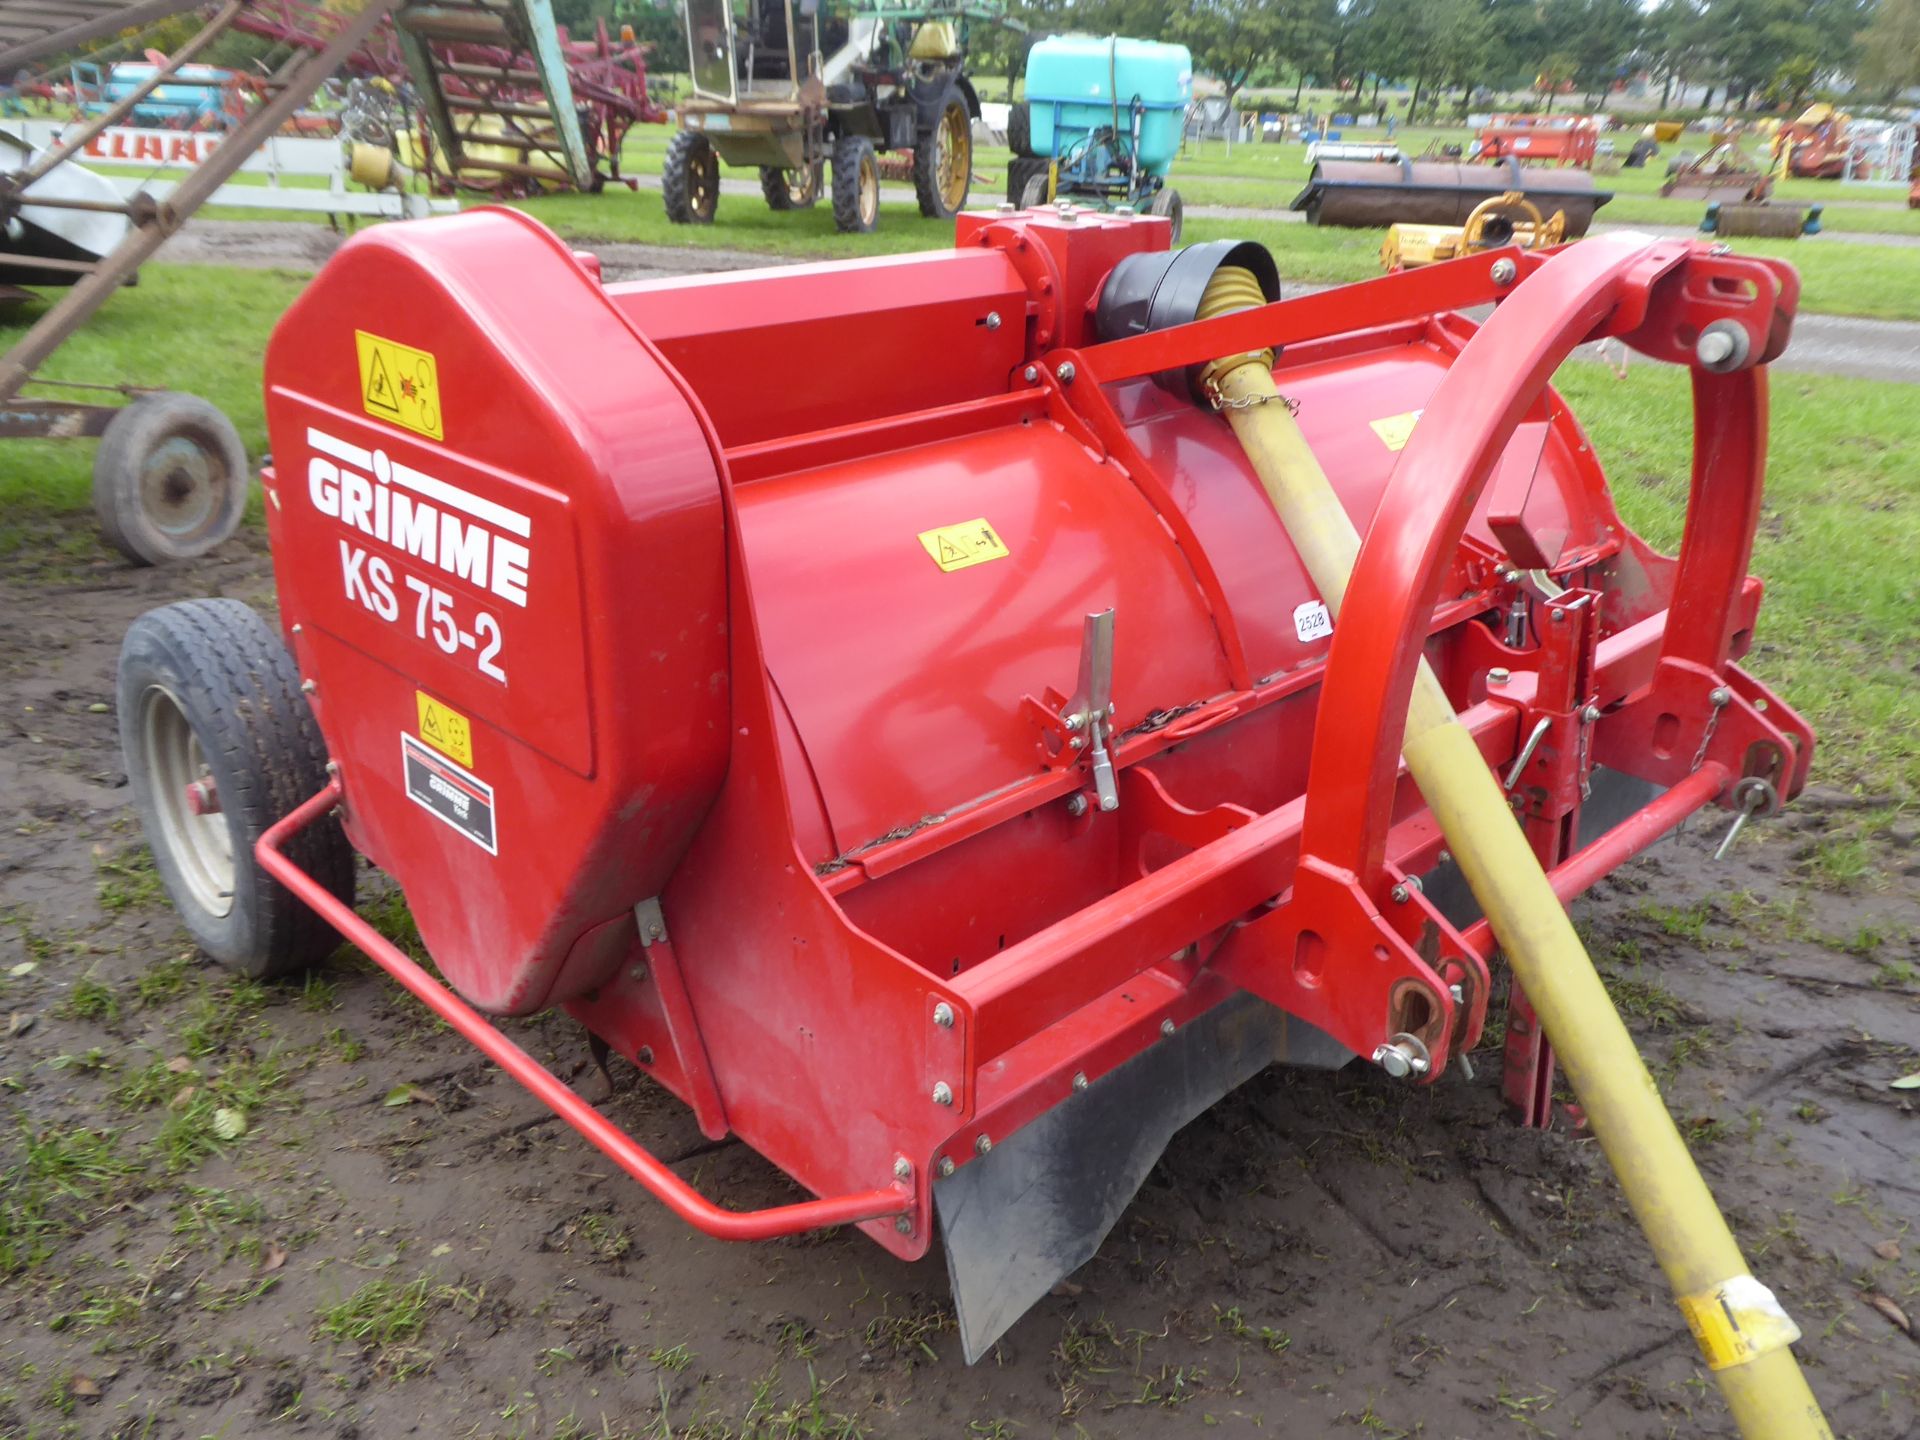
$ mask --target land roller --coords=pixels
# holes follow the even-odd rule
[[[739,1241],[849,1224],[905,1260],[944,1249],[966,1358],[975,1360],[1099,1246],[1177,1130],[1267,1066],[1371,1064],[1408,1086],[1471,1070],[1502,953],[1511,967],[1502,1087],[1530,1123],[1549,1118],[1556,1060],[1570,1080],[1745,1435],[1827,1435],[1790,1347],[1799,1331],[1735,1246],[1565,913],[1566,901],[1700,812],[1770,813],[1806,783],[1812,731],[1739,662],[1751,647],[1761,588],[1747,573],[1765,473],[1767,365],[1788,343],[1799,283],[1784,263],[1623,233],[1538,252],[1510,246],[1292,299],[1262,246],[1225,240],[1171,251],[1166,220],[1067,208],[961,214],[951,250],[618,285],[524,214],[491,210],[364,233],[344,245],[280,322],[266,360],[273,465],[262,476],[280,603],[277,631],[233,601],[188,601],[141,617],[123,649],[119,709],[133,789],[172,899],[208,953],[257,977],[297,971],[345,936],[695,1229]],[[1691,371],[1695,403],[1691,504],[1677,556],[1661,555],[1622,523],[1591,445],[1549,378],[1578,345],[1606,337]],[[740,1210],[713,1201],[520,1048],[495,1021],[558,1007],[582,1023],[588,1043],[681,1098],[706,1136],[740,1138],[792,1179],[780,1204]],[[357,850],[401,887],[438,974],[416,963],[353,910]]]

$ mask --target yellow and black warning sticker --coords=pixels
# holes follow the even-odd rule
[[[490,854],[498,855],[493,788],[450,760],[434,752],[410,734],[401,733],[404,785],[411,799]]]
[[[466,716],[422,691],[416,691],[420,738],[466,767],[474,764],[471,724]]]
[[[1679,1297],[1677,1302],[1702,1354],[1711,1369],[1718,1370],[1744,1364],[1799,1340],[1801,1331],[1769,1289],[1750,1275],[1738,1275],[1707,1291]]]
[[[1406,445],[1421,415],[1422,410],[1415,410],[1371,421],[1370,427],[1390,451],[1398,452]]]
[[[978,519],[921,532],[918,537],[925,550],[943,572],[950,572],[1009,556],[1010,551],[985,518]]]
[[[443,417],[434,355],[360,330],[355,331],[363,408],[369,415],[386,420],[437,440],[444,440]]]

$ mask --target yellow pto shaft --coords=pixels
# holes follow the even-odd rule
[[[1790,1348],[1800,1332],[1769,1290],[1753,1277],[1595,969],[1496,781],[1428,665],[1420,662],[1402,748],[1408,766],[1520,983],[1524,987],[1740,1428],[1747,1440],[1831,1440],[1831,1433]],[[1214,361],[1205,375],[1327,605],[1337,616],[1361,546],[1358,534],[1286,405],[1278,402],[1270,351]],[[1259,305],[1266,299],[1250,271],[1224,266],[1212,277],[1198,313],[1204,319]]]

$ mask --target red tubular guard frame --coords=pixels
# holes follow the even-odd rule
[[[338,777],[274,825],[259,840],[254,855],[263,869],[324,919],[457,1032],[508,1073],[685,1222],[711,1237],[734,1241],[766,1240],[816,1229],[910,1213],[916,1200],[907,1181],[892,1187],[745,1212],[728,1211],[713,1204],[582,1099],[499,1030],[298,867],[280,849],[289,838],[340,805],[345,793]]]
[[[1709,692],[1726,684],[1733,618],[1757,528],[1767,429],[1765,365],[1784,348],[1798,296],[1797,275],[1783,264],[1727,255],[1719,247],[1626,234],[1593,238],[1545,255],[1509,248],[1371,282],[1095,346],[1074,357],[1082,374],[1102,383],[1203,363],[1223,355],[1386,323],[1417,293],[1437,309],[1501,300],[1442,379],[1402,454],[1365,536],[1321,680],[1320,714],[1339,714],[1343,723],[1315,726],[1295,895],[1310,887],[1317,903],[1342,891],[1372,912],[1392,885],[1383,865],[1400,749],[1415,671],[1447,564],[1503,449],[1560,364],[1582,343],[1615,336],[1654,359],[1693,365],[1696,337],[1711,324],[1731,324],[1745,332],[1744,362],[1726,374],[1694,369],[1695,431],[1692,495],[1652,685],[1690,721],[1709,711]],[[1672,790],[1623,827],[1549,871],[1565,899],[1708,804],[1724,799],[1738,768],[1703,757],[1701,764],[1665,777]],[[1808,755],[1758,713],[1756,687],[1742,676],[1731,697],[1744,733],[1780,751],[1779,791],[1784,798],[1803,784]],[[1504,290],[1487,278],[1501,261],[1511,261],[1517,280]],[[1464,936],[1484,948],[1490,933],[1483,921]]]

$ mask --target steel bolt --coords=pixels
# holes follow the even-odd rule
[[[1554,608],[1550,610],[1551,620],[1557,623],[1566,621],[1566,613],[1564,609],[1558,608]]]
[[[1450,851],[1443,848],[1438,853],[1437,862],[1442,865],[1452,863],[1453,857]]]
[[[1086,718],[1082,712],[1074,712],[1065,717],[1064,724],[1069,731],[1077,731],[1082,728]]]
[[[637,1062],[642,1065],[650,1065],[654,1063],[654,1053],[651,1047],[642,1045],[637,1052]]]
[[[940,1177],[945,1178],[951,1177],[955,1173],[957,1166],[951,1157],[943,1156],[938,1161],[937,1170]]]
[[[301,684],[302,693],[310,695],[317,692],[318,686],[315,680],[309,678],[303,680]]]
[[[1070,748],[1077,750],[1083,748],[1085,744],[1085,738],[1079,735],[1075,735],[1070,738]]]
[[[906,1158],[900,1157],[894,1162],[893,1173],[896,1180],[903,1181],[909,1180],[912,1175],[912,1165]]]
[[[1072,362],[1063,362],[1057,367],[1056,376],[1061,384],[1071,384],[1075,378],[1076,368]]]
[[[1449,986],[1449,994],[1455,1005],[1465,1004],[1464,986],[1456,981]]]
[[[1492,667],[1487,674],[1487,682],[1490,686],[1497,685],[1505,685],[1511,679],[1511,671],[1505,667]]]
[[[1394,885],[1390,893],[1391,900],[1397,904],[1404,904],[1408,903],[1410,896],[1409,888],[1405,883]]]
[[[1717,687],[1709,693],[1709,701],[1715,709],[1723,708],[1729,704],[1732,698],[1730,690],[1725,687]]]
[[[1517,274],[1517,267],[1511,258],[1502,258],[1495,261],[1490,269],[1490,278],[1496,285],[1505,286],[1513,283]]]
[[[897,1216],[894,1223],[896,1231],[904,1235],[913,1233],[913,1221],[909,1215],[902,1214]]]
[[[1039,373],[1037,367],[1033,365],[1027,365],[1023,372],[1023,377],[1026,382],[1030,384],[1037,383]]]
[[[298,635],[303,633],[303,624],[296,623],[291,626],[291,633]]]
[[[1376,1049],[1372,1057],[1373,1061],[1378,1065],[1390,1076],[1397,1079],[1406,1077],[1412,1073],[1411,1058],[1397,1046],[1383,1045]]]
[[[1133,206],[1124,204],[1115,207],[1113,214],[1120,217],[1133,217],[1137,212]]]
[[[1001,327],[1002,321],[998,312],[989,312],[985,318],[985,328],[990,331],[996,330]]]
[[[933,1022],[940,1028],[949,1029],[954,1026],[955,1016],[953,1009],[949,1003],[943,1001],[936,1004],[932,1013]]]
[[[1695,356],[1702,368],[1716,372],[1724,372],[1736,369],[1747,360],[1750,349],[1750,342],[1746,330],[1734,322],[1723,320],[1710,325],[1700,334],[1695,347]]]
[[[1083,1092],[1088,1088],[1089,1082],[1084,1072],[1076,1072],[1072,1078],[1072,1089],[1076,1092]]]
[[[977,1154],[984,1156],[992,1150],[993,1143],[989,1135],[982,1133],[977,1137],[974,1147]]]
[[[998,204],[997,209],[998,213],[1002,215],[1012,215],[1018,213],[1018,207],[1013,201],[1003,201]]]
[[[1077,791],[1067,798],[1066,807],[1069,815],[1077,818],[1085,815],[1091,806],[1085,793]]]
[[[1600,708],[1595,704],[1588,704],[1581,712],[1581,718],[1584,723],[1591,724],[1597,723],[1602,714]]]
[[[1172,1037],[1176,1030],[1176,1025],[1174,1020],[1168,1018],[1163,1020],[1160,1029],[1162,1036]]]
[[[953,1096],[950,1086],[945,1082],[937,1082],[932,1091],[932,1101],[938,1105],[950,1107],[953,1103]]]

